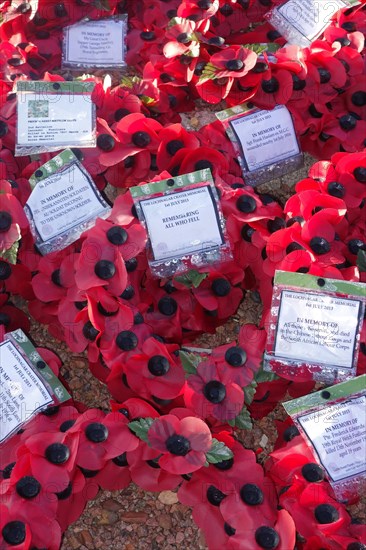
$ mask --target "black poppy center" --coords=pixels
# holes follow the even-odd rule
[[[64,464],[69,459],[70,455],[70,451],[68,447],[64,444],[60,443],[53,443],[48,446],[45,451],[45,456],[50,463],[57,464]]]
[[[60,269],[57,269],[53,271],[51,275],[51,279],[54,284],[59,287],[62,287],[60,275]]]
[[[96,422],[92,423],[90,423],[85,429],[86,438],[95,443],[99,443],[103,442],[107,439],[108,435],[108,428],[104,425],[100,423]]]
[[[244,65],[243,61],[239,59],[231,59],[233,60],[228,60],[225,64],[226,69],[233,72],[240,71],[243,69]]]
[[[16,484],[16,491],[18,495],[26,499],[31,499],[37,496],[41,490],[41,486],[38,480],[31,476],[25,476],[20,478]]]
[[[213,164],[208,160],[207,159],[203,159],[196,162],[194,167],[197,171],[199,170],[210,169],[212,173],[214,168]]]
[[[280,539],[278,534],[272,527],[262,526],[257,529],[255,533],[255,539],[258,545],[262,548],[269,550],[273,550],[279,545]]]
[[[176,434],[172,434],[166,441],[166,447],[169,452],[174,455],[179,456],[185,456],[191,449],[190,443],[188,439],[182,435]]]
[[[351,101],[353,104],[354,105],[358,107],[362,107],[366,105],[366,91],[363,91],[359,90],[361,91],[354,92],[351,97]]]
[[[138,341],[136,334],[131,331],[125,330],[127,331],[122,331],[117,335],[116,340],[116,344],[121,350],[126,351],[131,351],[137,347]]]
[[[214,463],[213,466],[222,471],[225,471],[231,469],[234,463],[234,459],[232,458],[230,458],[217,463]]]
[[[59,492],[55,493],[58,500],[65,500],[70,497],[70,496],[72,492],[72,484],[70,481],[69,483],[65,489]]]
[[[140,33],[140,38],[145,41],[151,41],[155,40],[156,36],[154,32],[152,31],[144,31]]]
[[[321,255],[325,254],[329,252],[331,248],[329,243],[325,238],[321,237],[314,237],[310,240],[310,244],[309,242],[311,248],[315,254]]]
[[[339,514],[337,509],[333,506],[329,504],[322,504],[315,507],[314,513],[316,520],[321,524],[327,524],[336,522],[339,518]]]
[[[177,302],[172,297],[168,296],[165,296],[159,300],[158,305],[158,309],[162,314],[166,316],[170,316],[176,313],[178,306]]]
[[[236,205],[238,210],[244,213],[251,213],[255,211],[257,207],[257,205],[255,199],[249,195],[241,195],[237,200]]]
[[[355,128],[357,124],[357,120],[355,116],[354,116],[350,113],[344,115],[339,118],[339,124],[343,130],[347,131],[351,131]]]
[[[251,506],[262,504],[264,499],[263,493],[259,487],[254,484],[248,483],[243,485],[240,491],[240,496],[243,502],[248,505]]]
[[[118,246],[122,245],[126,242],[128,238],[128,234],[126,230],[124,228],[116,226],[113,226],[107,231],[106,236],[107,234],[107,239],[113,244]]]
[[[279,84],[278,80],[274,77],[273,77],[268,80],[263,80],[261,84],[263,92],[268,93],[276,93],[279,89]]]
[[[225,494],[214,486],[210,485],[206,493],[207,498],[208,502],[214,506],[219,506],[220,504],[226,496]]]
[[[338,198],[343,198],[345,194],[345,190],[344,186],[340,183],[336,181],[333,181],[328,184],[327,189],[327,190],[329,194]]]
[[[113,262],[108,260],[100,260],[95,264],[94,271],[97,276],[101,279],[104,280],[108,280],[112,278],[115,274],[116,272],[116,268]]]
[[[104,151],[107,152],[111,151],[114,148],[115,144],[115,139],[109,134],[100,134],[97,138],[97,146]]]
[[[2,535],[6,543],[16,546],[24,542],[26,537],[26,529],[25,524],[21,521],[11,521],[4,525],[2,531]]]
[[[169,141],[166,145],[166,151],[167,151],[169,155],[174,156],[177,152],[179,150],[183,148],[185,146],[184,145],[183,141],[176,139]]]
[[[247,355],[244,349],[238,346],[233,346],[226,351],[225,355],[225,359],[227,363],[234,367],[240,367],[244,365],[246,361],[247,357]]]
[[[320,84],[327,83],[331,80],[331,74],[327,69],[320,67],[317,68],[320,79]]]
[[[155,355],[150,358],[148,362],[148,369],[151,374],[155,376],[162,376],[166,374],[169,370],[170,366],[169,362],[167,358],[161,355]]]
[[[126,452],[125,452],[113,458],[112,461],[116,466],[120,467],[124,467],[128,466],[128,462],[126,456]]]
[[[150,143],[151,139],[148,133],[143,131],[138,131],[134,133],[133,133],[131,138],[133,143],[136,147],[143,148],[147,147]]]
[[[6,262],[1,260],[0,261],[0,280],[5,280],[9,278],[12,272],[11,266]]]
[[[357,181],[361,183],[366,183],[366,167],[362,166],[361,166],[354,168],[353,174]]]
[[[320,466],[315,463],[308,463],[303,466],[301,471],[303,476],[307,481],[311,482],[315,482],[322,481],[324,478],[324,472]]]
[[[180,33],[176,38],[177,42],[184,44],[191,42],[191,40],[190,36],[186,33]]]
[[[8,132],[8,126],[4,121],[0,121],[0,138],[4,137]]]
[[[4,232],[7,231],[10,227],[12,223],[12,216],[6,211],[0,211],[0,232]]]
[[[82,330],[83,334],[85,338],[91,341],[94,341],[98,335],[99,333],[99,331],[94,327],[90,321],[87,321],[84,326]]]
[[[213,292],[216,296],[223,297],[227,296],[230,293],[231,287],[230,283],[225,279],[223,278],[218,278],[213,281],[211,288]]]
[[[221,403],[225,399],[226,395],[226,389],[224,385],[220,382],[215,380],[212,380],[205,385],[203,389],[203,393],[206,399],[212,403],[217,404]]]

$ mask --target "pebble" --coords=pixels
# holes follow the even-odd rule
[[[158,522],[161,528],[162,527],[164,529],[170,529],[172,525],[172,520],[169,514],[160,514],[158,518]]]
[[[166,505],[170,505],[175,504],[179,501],[178,500],[177,494],[171,491],[166,490],[161,492],[158,497],[159,501]]]
[[[83,530],[79,533],[79,537],[82,543],[86,546],[90,548],[92,547],[93,539],[89,531],[85,530]]]
[[[178,533],[177,534],[175,540],[176,544],[180,544],[184,541],[185,537],[184,533],[180,532]]]
[[[104,501],[102,505],[103,509],[110,511],[118,511],[121,509],[121,505],[116,501],[113,499],[106,499],[108,500]]]
[[[121,518],[124,522],[129,523],[138,523],[142,524],[145,523],[148,517],[147,513],[143,512],[128,511],[128,512],[123,513],[121,514]]]
[[[117,522],[118,522],[119,518],[117,513],[102,509],[97,520],[97,524],[102,525],[112,525]]]

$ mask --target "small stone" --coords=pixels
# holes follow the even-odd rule
[[[158,518],[158,522],[161,528],[169,530],[170,528],[171,530],[172,522],[170,515],[166,514],[160,514]]]
[[[85,530],[82,530],[79,534],[80,541],[86,546],[89,547],[91,547],[93,543],[93,539],[89,531]]]
[[[171,491],[167,490],[161,492],[158,497],[159,501],[166,505],[170,505],[175,504],[178,502],[178,498],[176,493],[175,493]]]
[[[147,513],[143,512],[142,512],[129,511],[122,514],[121,515],[121,519],[126,523],[136,523],[141,524],[145,523],[148,517]]]
[[[185,537],[184,533],[180,532],[178,534],[177,532],[176,538],[175,540],[176,544],[180,544],[184,541]]]
[[[135,546],[133,544],[129,543],[127,543],[124,548],[124,550],[135,550]]]
[[[108,499],[102,503],[102,508],[109,511],[113,511],[116,512],[120,510],[121,508],[121,506],[116,500],[112,499]]]
[[[100,525],[112,525],[118,522],[119,518],[117,514],[113,512],[106,510],[101,510],[98,518],[97,523]]]
[[[265,448],[269,440],[267,436],[264,434],[263,433],[261,440],[259,442],[260,447]]]

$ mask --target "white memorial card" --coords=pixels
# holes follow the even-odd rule
[[[256,111],[251,114],[245,114],[230,121],[230,124],[240,143],[245,163],[248,171],[253,171],[289,158],[299,154],[300,150],[290,112],[285,106],[280,105],[269,111],[263,110]]]
[[[95,143],[95,134],[94,105],[89,97],[82,94],[43,94],[27,92],[18,92],[17,111],[18,122],[17,127],[17,148],[26,147],[37,147],[42,146],[63,148],[67,146],[84,147],[90,147],[91,143]]]
[[[332,481],[337,482],[364,473],[366,469],[366,464],[365,460],[366,454],[366,396],[357,397],[332,405],[321,410],[299,416],[297,419],[314,447],[320,461]]]
[[[283,290],[281,294],[275,343],[274,356],[302,361],[309,364],[326,364],[336,367],[353,368],[359,317],[362,305],[361,300],[325,295],[320,293],[302,292]]]
[[[110,19],[83,22],[67,27],[64,34],[63,61],[63,66],[98,67],[121,67],[125,65],[124,56],[124,35],[126,23],[123,19]]]
[[[0,344],[0,443],[17,430],[25,421],[30,419],[37,411],[44,408],[54,400],[42,380],[38,377],[17,348],[11,341],[7,340]]]
[[[298,32],[310,41],[319,36],[328,25],[333,16],[344,6],[348,5],[340,0],[290,0],[277,8],[278,11],[286,21],[292,25]]]
[[[198,252],[204,252],[218,246],[222,245],[224,241],[216,206],[209,184],[177,193],[155,197],[151,199],[140,200],[140,205],[144,215],[150,239],[154,260],[161,260],[170,259]]]
[[[72,163],[61,171],[50,175],[37,183],[26,204],[26,213],[30,212],[30,216],[42,241],[46,242],[58,236],[68,232],[73,228],[92,218],[96,218],[100,214],[104,212],[107,205],[95,186],[88,173],[81,168],[77,163]],[[78,238],[76,234],[74,241]]]

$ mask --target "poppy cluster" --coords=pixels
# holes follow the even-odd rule
[[[123,489],[132,481],[148,491],[177,490],[180,501],[192,507],[194,520],[204,532],[208,547],[247,550],[300,548],[304,550],[362,550],[366,543],[365,526],[352,520],[344,505],[336,501],[329,484],[293,425],[278,425],[279,440],[263,471],[254,452],[241,446],[237,431],[268,415],[285,396],[297,397],[313,390],[313,380],[299,383],[294,375],[287,380],[264,374],[261,367],[276,269],[366,283],[366,158],[365,154],[366,106],[364,35],[366,28],[365,3],[338,11],[323,35],[307,48],[290,45],[263,18],[273,4],[265,0],[146,0],[142,2],[77,0],[25,2],[12,0],[0,3],[0,335],[20,327],[27,333],[31,321],[12,301],[12,295],[26,299],[30,314],[75,353],[86,351],[92,374],[107,385],[113,399],[109,413],[74,403],[48,408],[25,425],[0,448],[0,548],[59,548],[62,534],[100,489]],[[14,157],[17,121],[15,83],[23,79],[57,81],[73,79],[73,74],[61,70],[62,28],[86,17],[94,19],[128,13],[127,62],[131,69],[116,82],[92,75],[82,77],[95,83],[93,95],[97,116],[97,147],[72,149],[102,192],[108,184],[118,189],[108,218],[99,219],[70,246],[42,257],[37,250],[23,208],[31,192],[29,177],[57,153]],[[224,215],[233,260],[162,279],[151,276],[146,258],[147,233],[138,218],[129,187],[210,168]],[[249,101],[262,110],[285,104],[292,115],[303,149],[318,159],[284,206],[273,196],[247,185],[224,127],[218,120],[197,130],[187,130],[179,116],[203,101],[214,105],[224,100],[226,107]],[[235,314],[245,295],[262,304],[259,323],[243,325],[235,341],[201,353],[190,352],[189,345],[202,333],[212,333]],[[361,333],[358,374],[366,370],[366,322]],[[49,350],[37,349],[58,376],[60,360]]]

